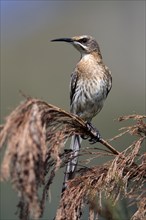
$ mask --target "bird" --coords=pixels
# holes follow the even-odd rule
[[[59,38],[51,40],[53,42],[66,42],[72,45],[79,51],[81,56],[80,59],[71,75],[70,86],[70,112],[80,117],[90,125],[93,118],[100,112],[107,97],[112,87],[112,79],[111,72],[108,67],[104,64],[99,45],[95,39],[91,36],[87,35],[83,35],[79,36],[75,36],[70,38]],[[72,136],[70,148],[71,148],[72,152],[71,156],[66,168],[64,183],[63,192],[67,187],[67,181],[74,178],[77,168],[79,151],[81,147],[82,137],[76,134]],[[100,135],[97,131],[97,140],[100,139]]]

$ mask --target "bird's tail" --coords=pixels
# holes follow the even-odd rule
[[[70,147],[72,151],[69,162],[68,163],[66,167],[65,175],[64,180],[62,192],[63,191],[66,189],[66,183],[69,179],[73,179],[74,178],[77,167],[78,161],[78,156],[81,145],[82,138],[78,135],[74,135],[73,137],[72,135],[71,143]]]

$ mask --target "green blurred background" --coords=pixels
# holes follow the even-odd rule
[[[20,102],[23,98],[19,92],[20,89],[24,94],[44,100],[69,111],[69,87],[70,75],[80,57],[80,55],[74,48],[67,44],[63,43],[50,43],[51,39],[62,37],[69,37],[77,35],[88,34],[94,36],[97,40],[100,46],[104,61],[112,72],[113,80],[113,87],[101,113],[94,119],[94,123],[98,128],[104,138],[110,138],[118,133],[117,129],[125,125],[114,121],[118,116],[136,113],[141,114],[145,114],[145,1],[76,1],[14,1],[1,1],[1,88],[0,92],[1,116],[1,123],[3,123],[5,118]],[[15,214],[17,198],[9,183],[1,183],[1,220],[7,220],[18,219]],[[43,219],[52,219],[54,215],[58,203],[63,174],[58,172],[55,180],[55,184],[51,189],[51,205],[48,201],[46,210]],[[125,145],[130,143],[129,139],[126,139]]]

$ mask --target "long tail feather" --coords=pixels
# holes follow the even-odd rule
[[[74,135],[71,140],[71,144],[70,147],[72,151],[72,153],[70,157],[70,160],[67,165],[66,168],[64,180],[62,192],[63,191],[66,189],[66,183],[69,179],[73,179],[74,178],[77,167],[78,161],[78,156],[81,145],[82,138],[78,135]]]

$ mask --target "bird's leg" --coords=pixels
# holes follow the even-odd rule
[[[92,123],[90,122],[86,122],[87,129],[90,131],[93,131],[94,133],[94,137],[91,137],[89,140],[90,143],[93,144],[100,141],[101,137],[101,136],[98,130],[96,129],[98,128],[93,127]]]

